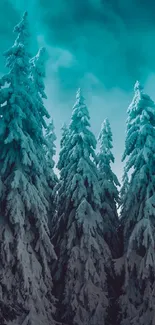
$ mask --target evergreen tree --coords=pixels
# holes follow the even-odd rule
[[[48,200],[49,204],[49,210],[50,216],[54,214],[55,209],[54,196],[54,188],[58,180],[54,172],[54,166],[55,164],[53,158],[55,154],[56,150],[55,142],[56,138],[54,131],[54,125],[53,120],[47,125],[45,118],[49,119],[50,116],[45,107],[44,101],[47,97],[45,91],[44,79],[46,75],[45,69],[46,55],[46,48],[42,48],[38,51],[37,55],[30,60],[31,68],[31,80],[33,85],[32,92],[35,99],[36,116],[39,124],[45,133],[45,142],[44,146],[45,152],[45,157],[44,168],[47,181],[48,185],[45,190],[46,192],[46,196]],[[51,216],[50,218],[50,227],[51,225]]]
[[[103,238],[103,220],[100,214],[99,210],[101,206],[100,195],[100,190],[96,165],[93,161],[96,157],[95,156],[96,140],[89,128],[89,113],[80,90],[78,90],[70,124],[67,133],[67,137],[65,155],[60,157],[59,166],[61,166],[60,175],[60,186],[58,191],[59,201],[58,213],[59,227],[53,239],[58,253],[58,262],[55,269],[55,289],[59,302],[59,320],[64,321],[68,324],[85,325],[103,325],[107,316],[108,300],[107,277],[107,269],[111,264],[111,254],[107,245]]]
[[[155,105],[149,96],[145,94],[139,82],[135,83],[135,92],[133,100],[128,109],[127,130],[123,160],[128,157],[126,168],[127,173],[132,168],[131,180],[130,181],[127,196],[124,202],[122,213],[122,221],[124,240],[124,254],[123,258],[124,272],[124,279],[123,294],[120,300],[120,304],[122,311],[122,325],[130,324],[135,325],[151,325],[155,323],[155,313],[154,309],[155,301],[155,144]]]
[[[128,174],[126,170],[126,168],[124,168],[124,172],[122,178],[122,184],[120,192],[120,199],[119,208],[121,208],[121,214],[123,213],[122,210],[125,205],[125,201],[128,195],[129,185],[129,179]]]
[[[120,202],[122,205],[128,192],[129,186],[129,179],[128,174],[125,168],[124,167],[124,172],[122,178],[122,184],[120,192],[120,198],[121,198]]]
[[[67,159],[66,161],[68,153],[67,148],[67,144],[69,132],[67,125],[64,123],[62,127],[62,134],[60,143],[60,147],[59,160],[57,166],[58,169],[61,170],[63,169],[66,164],[67,166]],[[61,178],[61,175],[60,176]]]
[[[59,204],[60,200],[60,196],[61,198],[61,202],[65,203],[64,202],[66,195],[64,191],[62,185],[64,181],[65,183],[65,176],[64,178],[65,168],[63,167],[67,166],[67,157],[68,153],[67,146],[68,136],[68,132],[69,132],[66,124],[64,122],[64,124],[61,129],[62,130],[62,134],[60,142],[60,147],[59,158],[58,163],[56,167],[60,170],[62,171],[58,181],[54,189],[54,191],[55,201],[54,201],[56,209],[55,208],[54,218],[52,218],[51,231],[52,236],[59,232],[59,226],[58,219],[61,215],[60,208],[62,212],[63,214],[63,205],[62,206]],[[58,191],[59,193],[59,200],[58,197]],[[59,214],[58,211],[58,207],[59,209]]]
[[[58,179],[54,171],[54,169],[55,163],[53,158],[56,153],[56,145],[55,147],[56,136],[54,130],[55,129],[54,126],[53,120],[52,120],[47,127],[45,137],[47,146],[45,150],[46,150],[46,163],[47,167],[46,172],[47,173],[46,176],[48,185],[49,193],[48,202],[49,200],[49,222],[50,230],[52,230],[51,228],[53,224],[53,222],[52,221],[55,213],[56,207],[56,184],[58,183]]]
[[[32,84],[29,76],[30,70],[28,47],[28,37],[29,39],[27,12],[25,13],[20,23],[16,26],[14,30],[18,35],[13,46],[5,53],[6,61],[6,65],[9,70],[8,74],[2,77],[0,81],[0,113],[3,117],[1,121],[0,144],[0,174],[2,182],[2,186],[0,210],[0,220],[1,222],[0,233],[0,321],[1,325],[32,325],[53,324],[52,315],[55,309],[54,304],[54,299],[51,293],[52,285],[52,280],[49,265],[51,259],[56,258],[53,248],[49,238],[49,232],[47,224],[47,213],[48,203],[44,194],[44,189],[47,185],[44,173],[43,165],[45,160],[43,147],[44,141],[42,129],[35,114],[36,98],[32,96]]]
[[[56,138],[54,124],[53,120],[52,120],[47,127],[45,137],[47,143],[46,158],[47,165],[48,169],[48,175],[47,173],[49,187],[53,190],[58,180],[57,176],[55,175],[54,170],[55,162],[53,158],[55,156],[56,152],[56,146],[55,144]]]
[[[112,134],[110,124],[108,119],[105,119],[102,124],[100,133],[98,139],[100,147],[99,152],[97,158],[97,162],[99,174],[99,182],[101,189],[101,209],[100,211],[103,219],[104,225],[104,237],[111,251],[114,258],[118,257],[120,253],[120,240],[118,230],[119,225],[119,221],[117,211],[117,205],[119,202],[119,195],[117,187],[120,185],[118,180],[116,176],[112,171],[111,167],[111,163],[114,163],[114,157],[111,151],[113,147],[112,142]],[[118,282],[115,275],[114,269],[112,265],[110,274],[108,271],[107,281],[110,295],[110,303],[108,311],[108,324],[112,324],[116,325],[116,319],[118,311],[117,299],[118,293]]]
[[[56,196],[55,194],[56,202],[57,209],[59,206],[59,215],[61,215],[60,210],[62,208],[62,214],[63,212],[63,205],[62,207],[59,205],[60,197],[61,195],[61,202],[64,202],[66,196],[64,190],[63,192],[63,188],[62,184],[65,180],[65,166],[67,166],[67,159],[68,151],[67,147],[68,135],[69,131],[67,125],[64,123],[61,130],[62,130],[62,134],[60,142],[60,147],[59,158],[56,168],[57,166],[58,170],[61,170],[60,178],[56,186],[55,185],[55,190]],[[55,227],[58,227],[57,218],[58,220],[58,210],[56,209],[55,217],[54,220],[54,224],[52,230],[54,234],[55,232]],[[57,194],[59,190],[59,200]]]
[[[46,75],[45,69],[46,55],[46,50],[45,48],[41,48],[38,52],[36,56],[35,56],[30,60],[31,70],[31,90],[32,94],[35,99],[35,107],[37,107],[36,114],[36,118],[38,119],[38,123],[43,127],[46,129],[47,125],[45,121],[45,118],[49,119],[51,117],[50,116],[46,109],[44,105],[44,101],[42,100],[47,99],[47,97],[45,91],[44,79]]]
[[[112,141],[112,134],[110,124],[108,119],[105,119],[102,125],[100,133],[98,138],[100,146],[100,150],[98,156],[99,183],[101,188],[101,214],[104,220],[104,236],[111,250],[114,257],[117,257],[119,253],[119,241],[117,233],[117,230],[119,223],[117,211],[117,205],[119,202],[119,195],[118,191],[117,186],[120,186],[119,182],[116,176],[112,171],[111,166],[111,162],[114,163],[114,157],[111,150],[113,148]]]
[[[63,150],[61,149],[65,147],[65,144],[67,140],[68,133],[69,131],[67,126],[66,123],[64,123],[61,129],[62,130],[62,134],[60,142],[60,149]],[[61,154],[61,151],[60,152]],[[60,163],[60,160],[59,161]]]

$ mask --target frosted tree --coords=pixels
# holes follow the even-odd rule
[[[68,324],[81,325],[103,325],[107,316],[108,303],[107,270],[111,265],[111,254],[107,245],[103,238],[103,220],[99,212],[101,205],[100,194],[100,190],[96,165],[93,161],[95,158],[96,139],[90,130],[89,113],[80,90],[78,90],[70,124],[67,133],[65,155],[60,157],[59,166],[61,166],[60,173],[60,184],[58,192],[59,201],[58,212],[58,228],[53,239],[58,257],[58,261],[55,266],[54,271],[55,289],[56,295],[59,299],[59,312],[58,319]]]
[[[58,181],[55,187],[55,195],[56,201],[55,203],[58,208],[58,204],[60,210],[61,207],[58,202],[58,198],[57,194],[59,190],[59,197],[61,196],[62,203],[64,201],[66,196],[64,190],[63,192],[63,188],[62,183],[65,182],[65,173],[67,170],[68,169],[64,167],[67,166],[67,161],[68,151],[67,147],[68,135],[69,131],[67,126],[64,122],[64,124],[61,129],[62,133],[61,139],[60,142],[60,146],[59,159],[56,167],[60,170],[62,171]],[[58,211],[56,208],[55,218],[52,230],[54,234],[55,232],[55,225],[57,228],[58,224],[57,222],[58,216]],[[63,210],[63,204],[62,206],[62,212]],[[59,215],[61,215],[60,211],[59,211]],[[62,189],[62,193],[61,191]],[[60,202],[60,199],[59,200]]]
[[[125,206],[125,201],[128,196],[129,184],[129,179],[128,174],[126,170],[126,168],[124,168],[124,172],[122,178],[122,184],[120,192],[120,198],[119,207],[122,215],[122,213],[125,213],[122,211]]]
[[[134,97],[128,109],[127,130],[123,160],[127,158],[126,167],[127,173],[132,167],[132,172],[127,195],[122,212],[122,221],[124,240],[124,254],[123,258],[124,272],[124,279],[123,294],[120,299],[121,313],[122,319],[121,324],[143,325],[146,324],[151,325],[155,323],[155,313],[154,309],[155,301],[155,216],[155,105],[149,96],[145,94],[142,87],[138,81],[135,85],[135,92]]]
[[[36,56],[35,56],[30,60],[31,68],[31,79],[33,87],[31,88],[32,94],[35,99],[35,108],[37,108],[36,113],[36,117],[41,128],[43,128],[45,133],[45,140],[44,144],[45,152],[45,158],[44,167],[46,178],[47,178],[48,188],[45,189],[47,198],[49,203],[49,207],[50,215],[54,213],[55,208],[54,199],[54,194],[53,190],[57,182],[57,178],[54,172],[54,166],[55,164],[53,158],[55,154],[56,150],[55,144],[56,138],[54,131],[54,125],[53,120],[47,125],[45,118],[49,119],[50,116],[45,107],[44,100],[48,99],[47,98],[45,91],[44,79],[46,75],[45,67],[46,59],[46,48],[41,48],[38,52]]]
[[[69,131],[66,123],[64,123],[61,129],[62,130],[62,134],[60,142],[60,147],[62,151],[63,146],[64,147],[67,140],[67,138]],[[61,154],[61,151],[60,152]]]
[[[56,206],[56,184],[58,183],[58,179],[54,171],[55,161],[54,162],[54,157],[56,153],[56,147],[55,143],[56,139],[54,124],[53,119],[49,124],[46,129],[45,140],[46,138],[46,146],[45,150],[46,154],[46,176],[48,185],[49,195],[48,199],[49,203],[49,221],[50,229],[51,231],[53,217],[54,217]]]
[[[44,173],[44,147],[43,149],[44,138],[41,126],[38,122],[36,108],[36,98],[32,96],[30,72],[28,45],[29,38],[27,13],[25,13],[20,23],[15,27],[14,32],[18,34],[14,44],[5,54],[6,64],[9,72],[0,79],[0,114],[3,118],[1,119],[0,142],[0,174],[2,185],[0,211],[0,220],[1,224],[0,231],[0,318],[1,325],[35,325],[50,324],[54,323],[52,314],[55,310],[54,303],[54,299],[51,292],[52,286],[52,280],[49,265],[56,256],[49,238],[49,230],[47,224],[47,215],[48,203],[44,194],[44,190],[47,185]]]
[[[59,160],[57,166],[58,169],[61,170],[62,170],[62,169],[65,165],[66,163],[67,165],[67,161],[66,161],[68,153],[67,148],[68,135],[69,131],[67,126],[64,122],[64,125],[62,127],[62,134],[60,143],[60,147]]]
[[[118,225],[119,223],[117,211],[117,205],[119,202],[119,195],[118,191],[117,186],[120,186],[119,182],[116,176],[113,172],[111,168],[111,163],[114,163],[114,157],[111,151],[113,147],[112,142],[112,134],[110,124],[108,119],[105,119],[102,125],[100,133],[98,138],[100,149],[98,155],[99,182],[101,189],[101,214],[104,220],[104,236],[107,242],[110,247],[114,257],[117,257],[119,253],[119,241],[117,231]]]
[[[45,107],[44,103],[44,99],[48,99],[47,98],[45,91],[44,79],[46,75],[45,67],[46,59],[46,48],[42,48],[38,51],[37,55],[30,60],[31,70],[31,78],[32,84],[31,91],[36,102],[37,111],[37,115],[36,118],[38,118],[38,122],[46,129],[47,125],[44,118],[50,118],[50,116]]]
[[[55,164],[54,157],[56,153],[56,147],[55,143],[56,139],[54,123],[53,120],[52,120],[47,127],[45,137],[47,145],[46,156],[46,160],[48,168],[48,173],[47,178],[48,176],[48,181],[49,187],[53,190],[58,180],[58,179],[54,172],[54,168]]]
[[[55,233],[59,231],[59,226],[58,219],[61,214],[60,211],[61,207],[63,213],[63,205],[59,204],[60,200],[60,195],[61,197],[61,202],[63,202],[63,204],[66,197],[65,193],[63,190],[62,182],[63,183],[65,179],[66,178],[62,176],[65,172],[65,164],[67,167],[67,157],[68,153],[67,149],[68,133],[68,129],[66,124],[64,122],[64,124],[61,129],[62,133],[61,139],[60,142],[60,146],[59,159],[56,167],[60,170],[62,170],[63,167],[63,171],[59,177],[57,183],[54,188],[54,198],[55,211],[54,216],[52,219],[51,228],[50,226],[52,236],[56,234]],[[58,191],[59,193],[59,200],[58,197]],[[59,208],[59,214],[58,211],[58,206]],[[49,218],[51,218],[51,213],[50,216]]]
[[[122,184],[121,188],[120,193],[121,202],[120,202],[122,205],[128,192],[129,186],[129,179],[128,174],[125,168],[124,167],[124,172],[122,178]]]

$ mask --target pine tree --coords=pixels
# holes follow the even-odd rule
[[[154,310],[155,300],[155,224],[155,149],[155,105],[151,98],[143,92],[143,88],[138,81],[135,85],[135,92],[133,100],[128,109],[127,130],[123,160],[127,158],[126,167],[127,172],[132,168],[131,178],[126,199],[123,206],[122,215],[122,221],[124,240],[124,254],[123,258],[124,272],[124,279],[123,294],[120,300],[120,304],[122,311],[122,325],[130,324],[135,325],[151,325],[155,323],[155,314]]]
[[[36,114],[36,118],[38,119],[38,123],[40,123],[40,125],[46,129],[47,125],[45,121],[45,118],[49,119],[51,117],[50,116],[46,109],[44,105],[44,99],[47,99],[47,94],[46,96],[45,90],[44,79],[46,75],[45,69],[46,55],[46,50],[45,48],[41,48],[38,52],[36,56],[35,56],[30,60],[31,70],[31,77],[32,85],[31,90],[33,97],[35,97],[36,104],[35,106],[37,107]]]
[[[62,134],[60,144],[60,149],[62,150],[65,146],[65,144],[67,140],[68,133],[69,131],[67,126],[66,123],[64,123],[61,129],[62,130]],[[61,154],[61,151],[60,152]],[[60,163],[60,160],[59,161]]]
[[[114,163],[114,157],[112,153],[112,147],[113,149],[112,140],[112,134],[110,124],[108,119],[105,119],[102,124],[100,133],[98,138],[99,144],[99,152],[97,156],[97,162],[99,174],[99,182],[101,189],[101,209],[100,211],[103,219],[104,225],[104,238],[108,245],[111,251],[114,258],[118,257],[120,253],[120,243],[118,229],[119,225],[119,221],[117,211],[117,205],[119,202],[119,195],[117,187],[120,185],[118,180],[116,176],[112,171],[111,167],[111,163]],[[110,303],[108,313],[108,324],[116,324],[116,320],[118,309],[117,302],[118,290],[118,286],[115,274],[113,265],[112,265],[110,274],[108,273],[107,281],[109,289],[110,297]]]
[[[119,241],[117,233],[117,229],[119,224],[119,221],[117,211],[117,205],[119,202],[119,195],[118,191],[117,186],[120,186],[119,182],[116,176],[112,171],[111,166],[111,162],[114,163],[114,157],[111,151],[113,147],[112,142],[112,134],[110,124],[108,119],[105,119],[102,125],[100,133],[98,138],[100,146],[100,149],[98,155],[99,182],[101,189],[101,214],[104,220],[104,237],[111,249],[113,256],[117,257],[119,253]]]
[[[53,222],[52,221],[55,213],[56,207],[56,186],[58,182],[58,178],[55,173],[54,170],[55,163],[53,158],[56,153],[56,147],[55,143],[56,139],[54,124],[53,119],[49,124],[46,129],[45,137],[46,141],[46,145],[47,145],[45,149],[46,155],[46,177],[48,185],[49,195],[48,199],[49,203],[49,226],[51,231],[52,231],[51,226],[52,228]]]
[[[35,114],[36,98],[32,96],[32,84],[29,76],[30,70],[28,47],[28,41],[29,37],[27,13],[25,13],[20,23],[16,26],[14,30],[18,35],[13,46],[5,53],[6,62],[6,66],[9,70],[8,74],[4,75],[0,81],[0,109],[2,118],[1,121],[0,144],[0,174],[2,185],[0,212],[1,227],[0,232],[0,319],[1,325],[32,325],[53,324],[52,315],[55,310],[54,303],[54,299],[51,293],[52,285],[52,280],[49,265],[51,259],[56,258],[53,248],[49,238],[49,230],[47,224],[47,213],[48,203],[44,194],[44,190],[47,185],[43,167],[45,159],[43,146],[44,140],[42,129]]]
[[[126,168],[124,168],[124,172],[122,178],[122,184],[120,192],[120,198],[119,207],[121,212],[121,216],[123,212],[124,214],[123,209],[125,207],[125,203],[127,196],[128,198],[129,183],[129,179],[128,174],[126,170]]]
[[[120,199],[121,197],[120,202],[120,204],[123,204],[125,199],[128,192],[129,186],[129,179],[128,174],[125,168],[124,167],[124,172],[122,178],[122,184],[120,192]]]
[[[46,160],[48,168],[48,173],[47,178],[48,176],[48,181],[49,187],[53,190],[58,180],[57,176],[55,175],[54,170],[55,163],[54,159],[53,159],[56,153],[56,147],[55,142],[57,138],[56,137],[55,133],[55,129],[53,120],[52,120],[47,127],[45,137],[47,145],[46,156]]]
[[[64,176],[63,178],[63,174],[65,171],[65,167],[64,169],[65,164],[67,167],[67,154],[68,154],[67,150],[68,130],[67,126],[64,122],[64,124],[61,129],[62,130],[62,134],[60,142],[60,146],[59,159],[56,167],[57,167],[58,170],[62,170],[63,167],[63,171],[60,176],[59,174],[59,179],[58,179],[56,184],[54,188],[54,201],[55,209],[54,218],[52,214],[52,220],[50,230],[51,228],[51,237],[55,236],[55,233],[59,232],[59,225],[58,220],[60,214],[61,216],[60,210],[62,207],[62,214],[63,212],[63,206],[62,206],[59,204],[60,200],[60,195],[61,197],[61,202],[64,202],[66,196],[65,195],[65,191],[64,193],[62,184],[65,178]],[[59,200],[58,197],[58,191],[59,193]],[[58,207],[59,209],[59,214],[58,211]],[[51,219],[51,215],[50,213],[50,217]],[[62,189],[62,193],[61,191]]]
[[[89,113],[80,90],[78,90],[76,97],[76,102],[74,106],[71,120],[65,141],[66,147],[64,154],[60,157],[59,166],[61,166],[60,175],[60,184],[58,192],[59,199],[58,216],[59,223],[58,230],[53,238],[58,255],[58,262],[54,271],[55,288],[56,294],[59,299],[59,320],[63,321],[69,324],[82,325],[104,325],[107,314],[108,303],[107,274],[107,269],[111,264],[111,254],[107,245],[103,238],[103,221],[99,211],[101,205],[100,196],[100,188],[98,182],[98,174],[96,166],[93,160],[96,159],[95,153],[96,143],[96,139],[90,130]]]
[[[57,166],[58,169],[60,170],[64,169],[64,166],[67,165],[67,159],[68,153],[67,148],[67,144],[69,132],[67,125],[64,123],[62,127],[62,134],[60,143],[60,147],[59,160]]]
[[[68,129],[67,125],[64,123],[61,129],[62,133],[60,143],[60,147],[59,158],[56,168],[57,166],[57,169],[62,171],[56,184],[54,190],[55,201],[54,199],[55,209],[54,218],[52,218],[51,231],[51,237],[55,236],[56,235],[54,234],[59,232],[59,223],[58,221],[59,215],[60,217],[63,212],[63,205],[59,204],[60,201],[64,203],[66,196],[62,185],[65,179],[64,175],[65,173],[65,168],[63,167],[67,166],[67,157],[68,153],[67,149],[68,133],[69,132]],[[58,191],[59,193],[59,199],[58,196]],[[59,207],[59,211],[58,213],[58,209]],[[62,213],[60,211],[61,209]],[[61,200],[60,198],[61,196]]]
[[[48,187],[45,188],[47,198],[49,203],[49,211],[50,217],[49,221],[51,226],[52,217],[51,217],[54,213],[55,209],[54,188],[58,180],[54,172],[54,166],[55,164],[53,158],[55,154],[56,150],[55,142],[56,138],[54,131],[54,125],[53,120],[47,125],[45,118],[49,119],[50,116],[45,107],[44,102],[47,98],[47,96],[45,92],[45,88],[44,79],[46,75],[45,69],[46,55],[46,48],[41,48],[38,52],[36,56],[35,56],[30,60],[31,68],[31,78],[33,86],[32,90],[32,94],[35,98],[35,107],[37,107],[36,113],[36,117],[41,127],[45,133],[45,144],[44,142],[45,156],[44,171],[46,176]]]

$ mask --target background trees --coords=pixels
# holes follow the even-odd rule
[[[116,325],[116,323],[123,325],[152,325],[155,321],[154,309],[155,299],[155,245],[154,241],[155,231],[154,213],[155,203],[155,105],[149,96],[145,94],[139,82],[136,83],[134,97],[128,109],[127,130],[123,160],[126,160],[119,199],[118,187],[120,183],[110,167],[115,158],[112,153],[112,134],[110,124],[107,119],[103,122],[99,137],[99,152],[96,156],[96,139],[90,129],[90,116],[80,88],[77,92],[69,127],[63,126],[58,165],[60,177],[55,176],[54,168],[55,142],[56,138],[53,121],[49,123],[45,120],[50,117],[45,107],[46,96],[44,83],[45,73],[45,58],[46,52],[43,47],[32,59],[29,50],[29,32],[27,14],[26,12],[14,31],[17,35],[14,45],[5,53],[7,72],[0,80],[0,246],[0,325],[50,325],[55,323],[53,317],[70,325]],[[54,279],[54,293],[57,298],[57,312],[55,316],[55,299],[52,292],[52,272]],[[121,219],[118,219],[117,205],[121,206]],[[120,314],[117,308],[118,299],[120,304]],[[120,298],[116,297],[120,291]],[[56,255],[51,240],[55,247]]]

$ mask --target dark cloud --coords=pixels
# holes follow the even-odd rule
[[[60,83],[60,87],[64,89],[70,89],[77,87],[87,73],[93,74],[108,89],[115,87],[119,87],[126,90],[130,89],[137,78],[144,82],[148,75],[155,70],[155,62],[154,57],[155,47],[154,43],[155,35],[155,28],[154,24],[155,18],[155,5],[153,1],[137,0],[133,1],[115,0],[80,0],[76,1],[70,0],[32,0],[34,1],[26,0],[0,0],[0,33],[1,37],[0,48],[1,53],[9,46],[14,39],[12,31],[13,27],[18,21],[22,11],[29,10],[29,15],[31,24],[32,34],[35,35],[38,25],[38,33],[42,33],[45,37],[47,44],[59,48],[69,51],[75,59],[75,63],[70,66],[66,66],[61,65],[57,71],[57,78]],[[32,46],[36,51],[35,37],[33,37]],[[1,60],[0,67],[5,63]]]
[[[130,1],[118,0],[108,1],[92,0],[80,0],[76,1],[70,0],[38,0],[41,9],[40,16],[44,26],[44,31],[47,40],[51,45],[67,49],[76,57],[77,62],[77,66],[69,68],[61,67],[58,72],[60,81],[63,84],[64,77],[68,86],[71,87],[73,83],[73,77],[76,84],[86,72],[92,72],[108,88],[119,86],[126,89],[131,88],[131,84],[139,77],[144,82],[149,73],[155,69],[154,56],[155,48],[154,44],[155,34],[154,18],[155,14],[155,4],[149,1],[149,3],[143,0]],[[73,70],[71,81],[70,74]]]

